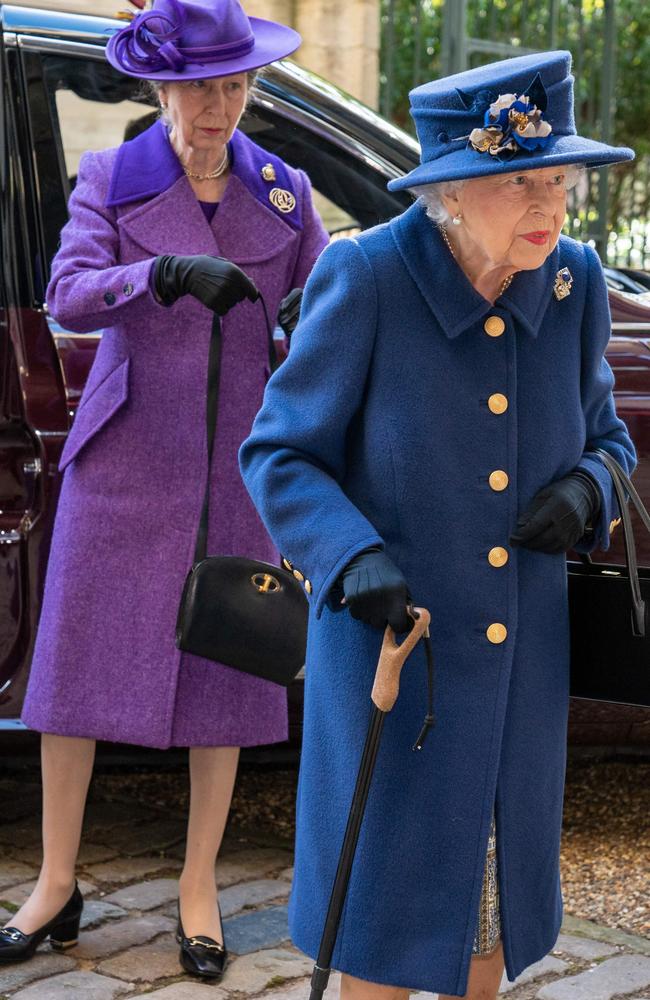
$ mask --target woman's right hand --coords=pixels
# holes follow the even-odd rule
[[[172,305],[179,298],[187,294],[191,295],[214,312],[223,317],[234,305],[246,298],[254,302],[259,298],[259,293],[255,285],[239,267],[224,258],[207,255],[182,256],[178,255],[167,255],[156,257],[154,265],[154,284],[158,295],[163,304]]]
[[[376,548],[371,548],[360,553],[345,568],[340,579],[346,603],[352,617],[378,629],[384,629],[388,623],[395,633],[409,632],[414,620],[407,614],[407,607],[411,602],[411,598],[406,580],[399,569],[383,551]]]

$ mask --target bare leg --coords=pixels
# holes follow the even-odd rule
[[[37,883],[29,898],[7,924],[15,927],[27,934],[31,934],[56,915],[72,894],[75,881],[75,866],[79,847],[85,804],[94,761],[95,740],[42,734],[41,753],[43,797],[43,862]]]
[[[347,974],[342,974],[341,981],[340,1000],[408,1000],[410,991],[406,989],[375,984],[354,977]]]
[[[190,808],[185,862],[179,885],[182,926],[186,936],[206,935],[223,944],[223,937],[217,905],[217,889],[215,881],[215,863],[222,840],[231,802],[239,757],[239,747],[199,747],[190,749]]]
[[[471,961],[468,988],[462,1000],[496,1000],[497,994],[504,968],[502,946],[500,942],[493,952],[486,956],[474,956]],[[341,980],[340,1000],[408,1000],[410,990],[374,984],[343,973]],[[459,1000],[458,997],[439,993],[438,1000]]]
[[[500,942],[489,955],[473,956],[471,961],[468,988],[463,1000],[496,1000],[504,969],[504,963],[502,943]],[[457,998],[449,995],[439,994],[439,1000],[457,1000]]]

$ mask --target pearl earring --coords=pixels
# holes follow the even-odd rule
[[[452,218],[452,223],[457,226],[461,225],[462,214],[458,213],[457,215]]]

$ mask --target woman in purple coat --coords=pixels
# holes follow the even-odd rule
[[[60,948],[76,942],[82,903],[75,881],[75,864],[96,739],[158,747],[189,746],[191,793],[186,859],[179,886],[179,937],[183,968],[200,976],[220,978],[226,958],[213,870],[229,808],[240,747],[283,741],[288,736],[285,689],[175,649],[175,621],[184,579],[191,564],[206,478],[205,397],[212,310],[222,314],[222,370],[211,494],[208,552],[274,561],[278,557],[240,480],[236,455],[260,405],[268,373],[268,339],[261,303],[250,301],[255,283],[274,317],[291,289],[302,287],[328,236],[313,206],[308,177],[261,149],[236,128],[247,103],[248,73],[297,49],[301,37],[287,27],[245,15],[237,0],[154,0],[153,10],[141,13],[109,41],[108,60],[122,72],[153,81],[165,117],[122,147],[84,155],[48,291],[48,308],[62,325],[75,332],[105,331],[61,459],[64,475],[50,558],[43,609],[23,719],[29,727],[42,732],[44,859],[39,880],[30,898],[0,934],[0,962],[29,959],[44,937]]]

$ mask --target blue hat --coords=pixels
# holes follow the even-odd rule
[[[405,176],[389,181],[388,188],[393,191],[441,181],[470,178],[573,163],[594,167],[634,159],[634,151],[625,147],[614,147],[579,136],[575,129],[571,54],[567,51],[552,51],[500,61],[422,85],[410,92],[411,108],[421,146],[421,164]]]

